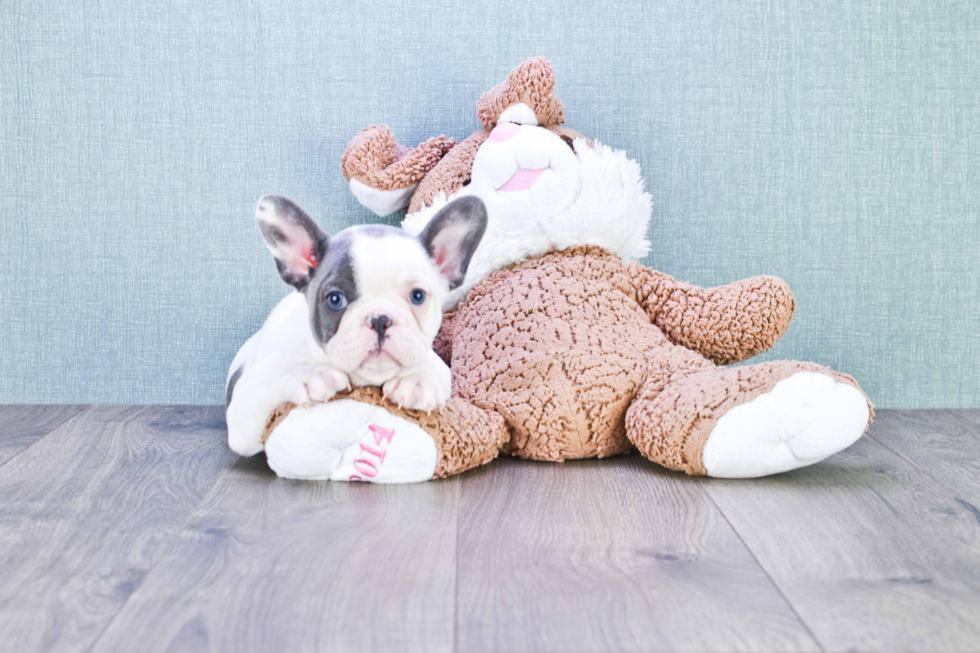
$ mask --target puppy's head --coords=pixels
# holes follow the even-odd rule
[[[356,385],[381,385],[404,369],[415,368],[425,360],[441,324],[442,306],[449,292],[462,283],[471,257],[486,229],[487,215],[483,202],[475,197],[461,198],[444,206],[417,238],[389,225],[352,226],[331,237],[324,233],[303,209],[285,197],[267,196],[260,199],[256,211],[257,222],[284,281],[306,295],[314,337],[336,368],[348,374]]]

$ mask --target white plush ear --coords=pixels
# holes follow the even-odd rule
[[[509,122],[518,124],[539,126],[539,122],[533,110],[525,103],[522,102],[512,105],[502,112],[498,118],[497,124],[505,123]]]
[[[289,199],[279,196],[270,195],[260,198],[256,210],[256,220],[267,245],[276,260],[277,269],[285,282],[301,290],[307,285],[326,249],[328,237],[304,210]]]
[[[456,289],[463,281],[470,261],[487,227],[487,212],[483,201],[474,196],[465,196],[448,203],[431,219],[420,234],[419,239],[443,276],[447,277],[450,289]]]
[[[367,208],[380,217],[385,217],[409,206],[411,198],[419,183],[413,184],[403,189],[381,190],[371,187],[355,179],[350,179],[349,186],[352,192],[361,205]]]

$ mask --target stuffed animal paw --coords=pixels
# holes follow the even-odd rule
[[[380,483],[412,483],[450,475],[490,461],[497,456],[508,435],[503,419],[491,412],[482,410],[460,400],[450,399],[438,414],[399,409],[386,402],[378,388],[358,388],[331,401],[305,409],[291,404],[281,405],[268,420],[263,438],[268,464],[280,477],[309,480],[358,481]]]

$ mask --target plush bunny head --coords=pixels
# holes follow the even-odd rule
[[[552,250],[587,244],[602,246],[628,260],[640,259],[650,250],[646,236],[650,213],[650,197],[644,190],[638,164],[623,153],[598,144],[563,126],[564,107],[554,93],[555,80],[552,66],[541,57],[521,63],[504,81],[479,98],[477,115],[484,127],[459,143],[442,136],[432,138],[412,150],[399,146],[387,126],[370,126],[353,139],[343,157],[342,170],[354,194],[364,206],[383,216],[408,206],[408,214],[402,225],[409,232],[419,234],[434,214],[451,199],[469,195],[478,197],[486,204],[489,220],[486,234],[473,258],[464,284],[450,296],[449,306],[459,301],[476,282],[508,264]]]

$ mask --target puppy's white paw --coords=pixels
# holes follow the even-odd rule
[[[424,365],[414,372],[404,377],[391,379],[382,386],[385,398],[401,408],[420,410],[428,412],[439,410],[444,406],[451,393],[451,376],[448,366],[433,352]]]
[[[351,388],[350,378],[345,373],[333,368],[318,368],[306,378],[305,382],[310,399],[315,402],[325,402],[334,397],[337,393]]]
[[[301,367],[288,377],[286,393],[288,400],[299,406],[308,407],[313,403],[325,403],[335,396],[338,392],[349,390],[351,386],[349,377],[344,373],[334,368],[323,366]]]

